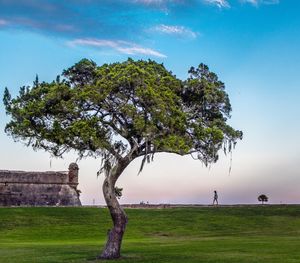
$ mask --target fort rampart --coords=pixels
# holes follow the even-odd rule
[[[77,188],[78,184],[78,168],[77,164],[73,163],[69,167],[69,171],[57,172],[47,171],[49,172],[30,172],[24,171],[0,170],[0,206],[80,206],[81,204],[79,197],[80,192]]]

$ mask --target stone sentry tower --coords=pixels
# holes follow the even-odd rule
[[[77,163],[71,163],[69,166],[69,171],[59,172],[32,172],[20,171],[0,170],[0,206],[81,206],[79,195],[80,191],[77,189],[78,183],[78,173],[79,169]]]

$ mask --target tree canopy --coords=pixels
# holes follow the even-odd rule
[[[24,141],[35,149],[42,148],[56,156],[60,156],[71,149],[77,150],[81,156],[88,155],[100,156],[105,159],[103,168],[108,172],[114,161],[129,153],[135,157],[144,156],[143,163],[153,157],[154,152],[170,152],[182,155],[189,154],[207,164],[218,160],[218,150],[223,147],[225,151],[230,151],[236,140],[242,138],[242,132],[235,130],[226,123],[231,111],[231,107],[224,83],[220,81],[215,73],[211,72],[206,65],[201,64],[196,68],[192,67],[189,71],[189,78],[182,82],[162,65],[150,60],[146,61],[141,60],[137,61],[130,59],[122,63],[104,64],[98,67],[94,61],[84,59],[68,69],[63,71],[62,76],[50,83],[40,82],[36,78],[32,87],[22,87],[17,97],[13,99],[6,88],[3,101],[7,112],[11,117],[11,121],[6,125],[5,131],[15,139]]]

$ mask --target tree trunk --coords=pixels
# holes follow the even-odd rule
[[[103,185],[103,192],[106,203],[111,215],[113,223],[113,229],[108,230],[107,237],[107,242],[99,258],[104,259],[116,259],[120,257],[120,252],[123,235],[125,231],[126,225],[128,221],[127,217],[124,211],[120,205],[116,197],[115,192],[115,184],[117,180],[121,173],[122,173],[129,163],[124,161],[119,161],[116,165],[112,170],[111,174],[105,178]]]

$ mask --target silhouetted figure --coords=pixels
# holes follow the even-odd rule
[[[213,205],[216,205],[214,204],[218,205],[218,195],[216,190],[215,189],[214,194]]]

